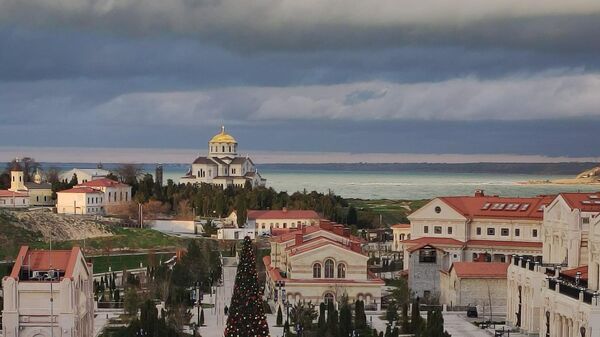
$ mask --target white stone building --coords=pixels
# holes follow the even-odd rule
[[[447,272],[441,271],[441,293],[440,302],[453,306],[477,306],[488,312],[504,312],[506,307],[507,289],[506,285],[508,264],[500,262],[454,262]]]
[[[92,266],[87,263],[82,253],[78,247],[64,251],[54,251],[32,250],[24,245],[20,250],[10,275],[4,277],[2,282],[4,298],[4,304],[2,314],[3,337],[48,337],[52,336],[85,337],[93,336],[94,303],[93,298],[93,279]]]
[[[403,241],[411,239],[411,224],[395,224],[391,226],[393,239],[392,246],[392,250],[398,252],[404,252]]]
[[[95,189],[100,191],[104,193],[104,204],[105,208],[109,208],[112,206],[116,206],[126,204],[131,202],[132,192],[132,187],[126,184],[106,178],[101,178],[93,180],[78,184],[75,188],[82,188],[82,187]]]
[[[319,224],[320,220],[319,214],[313,210],[288,210],[286,207],[281,210],[247,210],[247,216],[246,227],[255,229],[257,235],[268,234],[277,235],[295,230],[301,228]]]
[[[25,208],[29,207],[29,195],[26,193],[16,192],[8,190],[0,190],[0,207],[5,208]]]
[[[267,180],[260,176],[256,167],[249,157],[238,156],[237,142],[235,138],[225,132],[224,127],[222,127],[221,132],[213,137],[209,142],[208,147],[208,155],[198,157],[192,164],[188,174],[179,180],[183,183],[206,183],[218,185],[224,188],[229,186],[244,187],[247,182],[253,187],[261,186],[265,186]]]
[[[479,190],[472,196],[437,197],[407,217],[411,223],[411,239],[402,241],[405,259],[404,268],[409,272],[409,284],[419,296],[423,296],[427,290],[432,296],[440,295],[439,279],[432,282],[433,289],[418,281],[429,275],[439,275],[439,271],[448,271],[453,262],[509,262],[512,255],[522,255],[529,256],[533,259],[542,260],[542,236],[541,227],[543,216],[543,207],[553,201],[553,197],[547,196],[524,198],[489,196]],[[428,246],[435,247],[436,263],[426,262],[413,256],[421,256],[432,249]]]
[[[346,295],[351,303],[358,299],[365,301],[365,307],[369,310],[380,309],[381,301],[381,288],[385,283],[369,272],[367,266],[368,256],[363,253],[361,246],[363,242],[358,238],[350,235],[349,230],[341,226],[324,220],[318,225],[309,226],[271,239],[271,254],[263,259],[266,269],[266,279],[265,296],[270,303],[275,306],[283,304],[282,298],[292,304],[302,301],[309,301],[313,303],[330,302],[337,302],[340,297]]]
[[[101,215],[105,214],[105,197],[103,192],[97,189],[86,187],[75,187],[70,189],[57,192],[57,197],[58,201],[56,207],[58,213],[67,214],[82,214]]]
[[[93,169],[86,168],[82,169],[78,168],[75,168],[62,172],[59,176],[60,181],[67,183],[70,182],[74,175],[77,177],[78,183],[83,183],[94,180],[98,179],[105,178],[110,174],[110,171],[99,168],[91,168]]]
[[[508,270],[507,289],[508,293],[507,304],[507,322],[526,333],[544,336],[573,337],[600,337],[600,308],[598,304],[600,249],[600,193],[561,193],[544,209],[543,234],[543,258],[541,262],[524,257],[514,257]]]

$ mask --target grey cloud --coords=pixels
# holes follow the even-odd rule
[[[396,0],[383,0],[376,3],[359,0],[261,0],[249,1],[227,0],[65,0],[55,1],[33,0],[0,0],[0,22],[38,27],[73,27],[141,36],[168,34],[191,36],[240,50],[283,49],[323,49],[402,46],[408,44],[443,43],[468,46],[486,45],[515,48],[561,50],[567,46],[571,50],[597,50],[600,25],[600,2],[593,0],[547,0],[533,4],[527,1],[515,0],[437,0],[429,1],[409,0],[400,2]]]

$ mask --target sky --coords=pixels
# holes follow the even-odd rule
[[[238,139],[242,153],[280,153],[283,162],[300,154],[337,153],[323,158],[338,161],[382,161],[459,156],[466,158],[563,159],[600,158],[600,2],[596,0],[378,0],[250,0],[0,0],[0,146],[6,156],[16,151],[44,153],[44,149],[63,150],[62,155],[77,157],[85,148],[121,150],[133,155],[158,149],[164,154],[205,152],[208,140],[223,126]]]

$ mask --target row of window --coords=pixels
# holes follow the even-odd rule
[[[510,236],[510,228],[500,228],[500,236]],[[433,234],[443,234],[443,230],[442,226],[433,226]],[[487,235],[492,236],[496,235],[496,228],[492,227],[488,227],[486,230]],[[519,237],[521,233],[520,228],[514,228],[514,236]],[[453,226],[448,226],[447,229],[447,234],[453,234]],[[482,228],[477,226],[476,231],[476,235],[482,235]],[[532,233],[532,237],[538,237],[538,230],[533,228]],[[423,226],[423,233],[429,233],[429,226]]]
[[[277,222],[275,223],[271,223],[269,224],[269,228],[284,228],[288,228],[286,222],[282,223],[281,227],[279,226],[281,225]],[[290,228],[294,228],[299,227],[303,224],[301,223],[303,222],[299,221],[297,223],[297,227],[296,225],[295,227],[293,222],[290,223]],[[267,223],[261,223],[261,229],[267,229]]]
[[[99,202],[102,203],[103,199],[102,197],[98,198],[100,197],[88,197],[87,199],[87,203],[90,204],[90,203],[94,203],[98,204]]]
[[[87,209],[87,213],[95,213],[101,210],[101,208],[93,207],[88,207]]]
[[[488,227],[486,230],[487,235],[491,236],[496,235],[496,228],[492,227]],[[500,235],[503,236],[509,236],[510,234],[510,229],[508,228],[501,228],[500,231]],[[520,228],[515,228],[514,231],[514,236],[519,237],[521,233]],[[536,229],[532,229],[532,237],[538,237],[538,230]],[[477,236],[482,234],[482,230],[481,226],[476,228],[476,232]]]
[[[39,201],[39,196],[36,196],[36,201],[39,202],[40,200]],[[47,199],[47,196],[44,196],[44,200],[46,203]]]
[[[225,153],[225,152],[227,148],[229,153],[233,152],[232,150],[232,146],[221,146],[221,152]],[[218,152],[219,148],[219,146],[211,146],[211,152]],[[235,146],[234,145],[233,150],[235,150]]]
[[[113,198],[113,202],[117,202],[117,192],[111,193],[113,192],[108,192],[108,199],[109,203]],[[128,192],[123,193],[123,191],[122,190],[119,194],[119,200],[122,201],[123,201],[123,195],[125,201],[128,201]],[[89,204],[89,201],[88,202]]]
[[[335,278],[335,262],[331,259],[327,259],[324,264],[325,265],[324,270],[324,278]],[[322,278],[322,264],[318,262],[313,264],[313,278]],[[343,263],[339,263],[337,266],[337,278],[346,278],[346,265]]]
[[[11,201],[8,203],[13,204],[13,203],[15,204],[17,203],[12,201],[14,200],[12,198],[7,200]],[[3,200],[0,200],[4,206],[6,203],[6,199],[1,199]],[[26,202],[27,201],[23,198],[24,199],[20,199],[22,200],[22,204],[25,204]]]

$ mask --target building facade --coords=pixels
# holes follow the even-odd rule
[[[82,253],[78,247],[65,251],[49,251],[33,250],[22,246],[10,275],[3,278],[4,307],[2,312],[3,316],[2,324],[4,337],[48,337],[53,336],[76,337],[86,337],[93,336],[94,305],[93,300],[93,279],[92,266],[87,263]]]
[[[0,207],[7,208],[25,208],[29,207],[29,195],[26,193],[16,192],[8,190],[0,190]]]
[[[477,306],[484,309],[487,312],[504,312],[506,307],[507,289],[506,285],[508,264],[500,262],[454,262],[447,272],[441,272],[441,295],[440,302],[453,306]]]
[[[486,195],[481,189],[472,196],[437,197],[407,217],[410,221],[411,239],[402,241],[405,259],[404,268],[409,272],[409,281],[420,279],[419,275],[411,276],[411,268],[416,273],[438,275],[433,269],[448,272],[453,262],[497,262],[508,263],[513,255],[524,255],[540,261],[542,257],[542,224],[545,206],[552,202],[553,196],[542,196],[527,198],[512,198]],[[434,287],[427,289],[413,282],[418,294],[422,296],[426,290],[438,297],[440,290],[439,276],[431,276],[437,279],[433,283]],[[437,253],[435,266],[432,262],[424,262],[419,258],[429,250],[428,245],[434,247]]]
[[[392,250],[398,252],[404,252],[404,248],[403,241],[411,239],[411,224],[395,224],[391,226],[393,239]]]
[[[96,189],[84,187],[77,187],[57,192],[57,199],[58,201],[56,206],[57,212],[62,214],[99,215],[105,214],[105,206],[104,193],[101,191]]]
[[[11,168],[10,172],[11,178],[11,187],[7,190],[3,190],[2,195],[9,197],[9,199],[5,199],[6,197],[0,196],[5,202],[0,201],[0,207],[18,207],[41,206],[52,206],[56,203],[53,198],[52,185],[44,181],[41,173],[37,169],[33,177],[33,181],[26,181],[25,173],[23,171],[18,161],[16,161]],[[21,196],[25,196],[28,198],[26,206],[17,200]],[[12,204],[11,200],[13,196],[16,198]]]
[[[600,308],[598,304],[598,264],[600,260],[600,193],[561,193],[544,209],[543,234],[543,261],[535,261],[527,257],[514,257],[508,270],[507,283],[507,322],[525,333],[543,336],[576,337],[600,337]]]
[[[248,157],[238,156],[238,144],[234,137],[226,133],[223,126],[221,132],[213,137],[209,142],[208,147],[208,155],[198,157],[192,164],[190,169],[186,175],[179,180],[183,183],[207,183],[221,186],[223,188],[227,188],[228,186],[243,187],[248,183],[251,187],[265,186],[267,180],[262,178],[252,160]]]
[[[312,210],[288,210],[286,207],[281,210],[247,210],[247,216],[246,227],[255,229],[257,235],[270,234],[275,235],[295,230],[304,227],[318,225],[320,221],[320,217],[318,213]]]
[[[293,304],[303,301],[315,303],[328,302],[336,303],[342,296],[346,296],[351,303],[358,299],[363,300],[367,309],[380,309],[381,303],[381,288],[385,283],[367,270],[368,257],[361,251],[362,240],[349,234],[349,230],[339,225],[324,220],[318,225],[309,226],[271,239],[271,254],[263,259],[266,269],[266,279],[265,296],[270,303],[275,306],[287,303]]]
[[[59,178],[62,182],[68,183],[72,180],[74,176],[77,177],[78,184],[98,179],[105,178],[110,174],[110,171],[100,168],[95,168],[91,169],[87,168],[82,169],[80,168],[74,168],[60,173]]]

